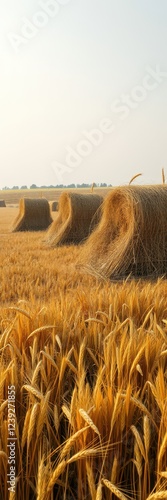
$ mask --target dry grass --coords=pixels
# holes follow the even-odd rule
[[[60,197],[59,202],[59,208],[56,219],[51,225],[46,235],[45,241],[48,245],[53,247],[64,244],[79,243],[85,240],[99,221],[101,213],[100,212],[100,206],[103,200],[101,196],[94,194],[85,194],[87,195],[64,191]]]
[[[127,186],[113,189],[108,195],[105,200],[102,208],[103,212],[101,220],[98,226],[89,238],[84,247],[80,260],[89,270],[105,277],[113,279],[132,277],[153,276],[161,276],[167,272],[167,185],[161,185],[159,186]]]
[[[16,495],[17,500],[52,500],[56,499],[69,500],[110,500],[123,499],[147,500],[165,498],[167,483],[166,471],[167,467],[167,405],[167,280],[158,280],[153,283],[136,281],[117,283],[101,282],[95,277],[85,275],[75,267],[81,247],[51,248],[43,248],[40,242],[43,233],[1,234],[0,245],[0,257],[1,261],[0,280],[1,285],[0,338],[0,498],[8,500],[7,481],[8,430],[7,411],[7,386],[13,384],[16,388],[16,476],[17,480]],[[0,219],[0,232],[3,226]]]
[[[47,200],[43,198],[34,199],[28,198],[21,198],[19,206],[19,213],[13,223],[12,230],[13,232],[22,231],[38,231],[47,229],[48,227],[53,221],[50,214],[50,208],[49,204]]]

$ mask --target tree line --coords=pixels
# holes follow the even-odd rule
[[[10,188],[9,186],[2,187],[2,190],[13,190],[37,189],[51,189],[62,188],[60,189],[69,188],[90,188],[92,187],[92,183],[90,184],[86,183],[78,184],[71,183],[73,184],[63,185],[65,184],[53,185],[45,185],[37,186],[36,184],[32,184],[28,189],[27,185],[22,185],[21,187],[17,186],[17,185]],[[106,187],[110,187],[112,186],[111,184],[103,183],[95,183],[94,181],[93,186],[94,187],[102,187],[102,188]]]

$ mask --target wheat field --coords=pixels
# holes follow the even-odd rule
[[[0,320],[0,499],[5,500],[117,500],[146,500],[167,499],[167,281],[159,278],[153,282],[144,280],[114,282],[98,280],[98,276],[90,276],[76,267],[81,245],[52,248],[43,245],[43,232],[10,233],[9,230],[18,208],[9,206],[13,202],[8,198],[6,208],[0,208],[0,293],[1,297]],[[9,386],[15,386],[15,423],[16,479],[14,491],[9,491],[8,477],[9,471],[9,427],[8,390]]]

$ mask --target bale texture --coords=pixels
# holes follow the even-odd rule
[[[58,245],[75,243],[73,244],[77,244],[87,238],[90,233],[99,221],[100,213],[100,207],[104,199],[100,195],[88,194],[84,195],[71,192],[63,192],[60,197],[59,202],[59,208],[56,219],[54,220],[46,234],[45,242],[50,246],[54,247]]]
[[[58,211],[59,204],[58,201],[54,201],[50,202],[50,205],[51,211],[55,211],[53,212]]]
[[[49,203],[46,199],[42,198],[37,199],[21,198],[19,206],[19,213],[13,224],[12,228],[12,232],[23,231],[38,231],[47,229],[50,224],[52,223],[52,219],[50,214],[50,210]]]
[[[94,274],[111,279],[117,279],[129,276],[134,277],[157,276],[166,274],[167,270],[167,186],[163,185],[156,185],[152,186],[137,186],[119,187],[112,190],[106,198],[102,207],[102,214],[100,223],[84,245],[80,257],[80,263],[88,270]]]
[[[5,200],[0,200],[0,207],[6,207],[6,205]]]

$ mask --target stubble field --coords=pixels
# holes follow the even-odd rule
[[[51,249],[43,243],[44,232],[10,233],[10,227],[18,211],[18,193],[1,193],[1,197],[6,198],[7,208],[0,208],[0,295],[1,299],[0,320],[0,499],[77,500],[122,499],[149,500],[167,498],[167,291],[167,280],[119,282],[100,281],[95,277],[87,274],[76,266],[81,246],[65,246]],[[9,454],[10,411],[7,389],[15,385],[15,453],[13,465],[16,479],[15,486],[9,484],[10,465]],[[56,199],[51,191],[48,199]]]

